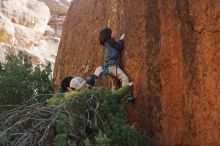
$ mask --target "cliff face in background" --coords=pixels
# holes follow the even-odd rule
[[[126,46],[122,54],[123,67],[125,71],[129,76],[130,80],[134,82],[134,86],[133,93],[137,100],[135,104],[129,105],[128,112],[128,118],[130,122],[135,122],[140,129],[149,132],[152,140],[152,145],[157,145],[172,146],[176,145],[181,146],[189,145],[194,146],[220,146],[220,70],[219,66],[220,62],[220,0],[167,0],[113,0],[106,2],[106,0],[75,0],[69,9],[63,29],[63,33],[56,60],[54,73],[57,85],[66,75],[77,75],[86,76],[92,73],[98,65],[103,64],[103,51],[98,41],[98,35],[100,30],[106,26],[111,27],[118,37],[125,31],[127,35],[126,42]],[[107,86],[110,84],[108,77],[103,77],[98,80]]]
[[[16,53],[19,51],[27,52],[26,53],[33,58],[32,59],[33,64],[47,64],[48,60],[52,65],[55,63],[55,59],[60,39],[62,29],[62,25],[69,7],[72,0],[10,0],[1,0],[0,3],[0,61],[4,61],[6,53]]]

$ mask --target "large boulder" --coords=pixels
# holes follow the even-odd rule
[[[66,15],[66,14],[68,10],[72,0],[39,0],[43,2],[49,7],[52,14],[55,14],[59,16]]]
[[[49,9],[48,8],[43,2],[39,2],[35,0],[31,1],[23,0],[19,0],[19,2],[16,1],[18,0],[8,0],[6,1],[2,1],[1,3],[0,16],[0,40],[5,43],[17,46],[25,47],[28,48],[33,46],[39,42],[40,38],[40,34],[43,34],[46,28],[50,15]]]
[[[124,31],[127,35],[126,40],[126,46],[122,54],[123,69],[129,76],[130,80],[134,82],[133,94],[136,99],[136,103],[129,105],[128,114],[128,118],[130,122],[134,122],[141,130],[145,130],[150,133],[152,145],[158,145],[171,146],[175,145],[216,146],[220,145],[220,85],[220,70],[219,66],[220,62],[220,0],[176,0],[172,1],[156,0],[126,0],[121,1],[115,0],[108,1],[102,0],[74,0],[67,14],[66,20],[64,24],[62,37],[57,56],[54,74],[58,86],[63,77],[70,75],[77,75],[86,76],[92,73],[98,65],[103,64],[103,49],[99,44],[98,37],[99,31],[106,26],[111,27],[118,38]],[[107,77],[99,79],[106,88],[110,83]]]
[[[38,32],[42,33],[44,32],[48,22],[50,15],[49,9],[45,4],[45,3],[34,0],[31,1],[27,0],[3,0],[5,1],[1,1],[1,6],[0,13],[1,13],[7,17],[12,23],[21,25],[31,29]]]
[[[49,8],[51,13],[51,16],[48,24],[54,29],[55,33],[58,37],[61,37],[62,31],[62,26],[65,19],[65,16],[69,8],[72,1],[73,0],[39,0],[45,3]]]
[[[36,0],[4,0],[0,2],[0,61],[4,61],[6,53],[16,53],[19,51],[25,52],[31,56],[34,64],[43,64],[44,66],[48,62],[54,64],[56,55],[62,30],[62,25],[66,14],[70,4],[72,0]],[[14,51],[10,51],[12,47]],[[53,22],[52,24],[49,22]]]

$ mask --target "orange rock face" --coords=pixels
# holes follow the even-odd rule
[[[142,130],[146,130],[151,135],[151,144],[157,146],[220,146],[220,70],[219,66],[220,62],[220,0],[150,0],[113,0],[109,1],[103,0],[74,0],[69,10],[64,24],[63,33],[59,49],[54,72],[57,85],[66,75],[77,75],[86,76],[92,73],[98,65],[103,64],[103,49],[99,44],[98,37],[99,31],[106,26],[111,27],[118,38],[124,31],[127,35],[126,42],[126,46],[122,54],[122,58],[123,68],[129,76],[130,80],[134,82],[133,93],[137,103],[128,105],[128,118],[130,122],[134,122]],[[98,80],[104,85],[108,86],[110,82],[108,77],[103,77]]]

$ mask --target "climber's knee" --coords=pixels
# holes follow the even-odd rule
[[[100,67],[97,67],[94,73],[95,76],[96,74],[97,78],[103,71],[102,66],[98,66]]]

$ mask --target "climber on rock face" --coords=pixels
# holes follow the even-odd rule
[[[95,72],[91,75],[89,80],[88,81],[88,82],[92,87],[95,83],[95,79],[96,81],[101,73],[105,75],[111,74],[113,76],[120,80],[122,87],[128,85],[129,81],[128,77],[121,68],[120,59],[120,54],[123,49],[124,45],[124,41],[125,35],[124,33],[120,38],[119,41],[116,41],[112,36],[112,31],[110,28],[106,28],[100,31],[99,38],[100,43],[104,48],[104,54],[105,64],[102,65],[96,68]],[[135,99],[130,95],[127,97],[128,101],[132,101]]]

